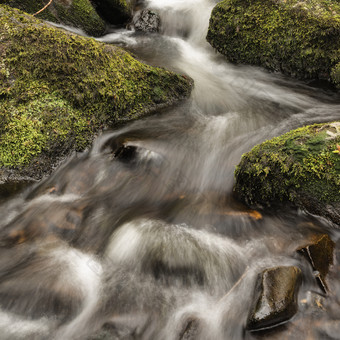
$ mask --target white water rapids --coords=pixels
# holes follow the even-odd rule
[[[336,242],[340,235],[324,221],[287,207],[278,212],[266,211],[261,218],[233,199],[232,194],[234,168],[239,162],[242,154],[264,140],[306,124],[340,119],[340,98],[335,94],[300,83],[255,67],[231,65],[211,48],[205,39],[211,10],[217,2],[206,0],[151,0],[146,5],[161,14],[161,34],[140,34],[126,30],[117,30],[99,39],[103,42],[121,44],[146,62],[188,75],[194,79],[195,86],[190,99],[174,107],[100,136],[90,151],[74,157],[49,178],[0,206],[0,340],[145,339],[213,339],[258,339],[259,335],[244,330],[252,300],[257,275],[264,269],[279,265],[295,265],[301,268],[304,278],[299,294],[299,312],[282,330],[262,336],[266,339],[305,339],[307,333],[314,339],[335,335],[340,313],[340,287],[335,274],[330,284],[333,296],[323,314],[314,314],[313,297],[322,295],[308,263],[294,251],[314,232],[327,231]],[[22,237],[26,242],[14,242]]]

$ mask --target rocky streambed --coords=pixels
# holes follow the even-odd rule
[[[248,3],[225,0],[219,3],[201,0],[196,3],[153,0],[133,7],[122,1],[56,1],[38,16],[58,23],[71,24],[91,35],[107,34],[97,40],[58,29],[28,14],[0,4],[0,133],[1,220],[0,225],[0,329],[5,339],[293,339],[337,339],[339,324],[339,253],[339,185],[340,139],[338,81],[339,6],[333,1]],[[10,5],[34,14],[44,3],[5,1]],[[238,65],[248,63],[305,80],[304,84],[254,67]],[[327,89],[309,87],[321,80],[327,81]],[[111,24],[128,25],[130,29],[112,28]],[[211,45],[225,56],[217,55],[206,41],[206,36]],[[23,190],[25,183],[37,182]]]

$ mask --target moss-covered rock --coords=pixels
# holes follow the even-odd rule
[[[53,0],[53,2],[43,11],[36,16],[36,17],[58,23],[62,23],[80,28],[90,35],[95,36],[100,36],[105,32],[106,26],[104,21],[99,16],[90,1],[91,0]],[[5,4],[22,10],[28,13],[33,14],[42,9],[49,1],[43,0],[0,0],[0,4]]]
[[[91,143],[93,137],[100,129],[138,118],[161,106],[168,105],[189,95],[193,83],[190,79],[159,68],[152,67],[136,60],[130,54],[118,47],[97,42],[93,39],[81,37],[56,29],[41,21],[10,7],[0,4],[0,167],[19,168],[22,174],[26,168],[37,177],[51,168],[51,160],[64,156],[72,150],[82,150]],[[0,176],[6,173],[2,170]]]
[[[249,153],[243,155],[240,163],[235,170],[236,181],[234,189],[241,200],[252,206],[269,206],[279,202],[289,201],[311,213],[323,216],[340,225],[340,156],[338,148],[340,141],[340,122],[325,124],[317,124],[304,127],[291,131],[279,137],[274,138],[254,147]]]
[[[333,0],[252,0],[224,0],[217,4],[212,13],[207,38],[211,45],[228,58],[231,62],[240,63],[245,63],[262,66],[274,71],[278,71],[301,79],[324,79],[331,80],[339,86],[340,38],[340,2]]]
[[[127,22],[132,16],[132,10],[134,2],[133,0],[93,0],[93,4],[94,3],[99,14],[108,22],[112,24],[123,24]]]

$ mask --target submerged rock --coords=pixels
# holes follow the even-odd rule
[[[239,198],[251,207],[266,207],[276,204],[290,201],[307,212],[325,217],[334,223],[340,225],[340,193],[339,189],[340,161],[340,154],[337,146],[340,141],[340,122],[324,124],[316,124],[293,130],[279,137],[274,138],[256,146],[249,152],[243,155],[240,163],[237,167],[235,172],[236,182],[234,190]]]
[[[278,71],[291,76],[304,79],[327,79],[340,86],[339,64],[340,60],[340,5],[338,1],[315,0],[309,1],[290,0],[286,1],[278,0],[257,0],[253,1],[235,0],[224,0],[217,4],[212,12],[207,39],[213,47],[223,54],[232,62],[263,66],[273,71]]]
[[[137,15],[133,22],[133,26],[137,32],[138,31],[153,33],[158,32],[160,27],[160,18],[158,14],[154,11],[149,9],[144,9]]]
[[[329,271],[329,267],[333,264],[333,255],[335,244],[329,237],[327,234],[315,236],[307,246],[301,247],[298,251],[303,253],[311,263],[313,270],[317,271],[316,277],[322,289],[326,292],[327,290],[326,277]]]
[[[105,22],[99,17],[90,0],[54,0],[47,8],[37,15],[37,17],[43,19],[57,23],[60,23],[73,26],[82,29],[88,34],[94,36],[100,36],[105,32],[106,26]],[[9,5],[9,6],[20,9],[28,13],[33,14],[41,10],[49,2],[44,0],[0,0],[0,3]]]
[[[196,318],[189,318],[186,322],[179,336],[179,340],[193,340],[198,338],[199,331],[201,326],[200,324],[200,320]]]
[[[301,270],[293,266],[288,267],[278,267],[267,269],[259,276],[255,293],[257,297],[255,301],[254,307],[248,318],[247,329],[252,330],[259,330],[265,328],[273,327],[287,321],[294,316],[298,309],[297,300],[297,294],[301,279]]]
[[[0,182],[0,203],[1,203],[17,193],[22,191],[27,187],[33,183],[32,180],[28,179],[27,178],[26,182],[24,178],[19,178],[18,180],[9,178],[6,182]]]
[[[57,161],[74,150],[81,151],[91,143],[94,137],[101,129],[132,120],[147,114],[160,107],[169,105],[189,95],[192,85],[190,79],[162,69],[149,66],[136,60],[127,52],[116,46],[103,44],[91,39],[77,36],[52,27],[16,9],[0,5],[0,133],[2,137],[0,144],[0,168],[15,169],[23,176],[39,178],[51,170]],[[1,171],[0,181],[6,181],[6,171]]]

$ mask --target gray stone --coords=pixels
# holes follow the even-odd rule
[[[160,25],[160,19],[159,15],[155,11],[148,9],[144,9],[134,18],[133,25],[136,31],[140,31],[144,32],[155,33],[159,31]]]

